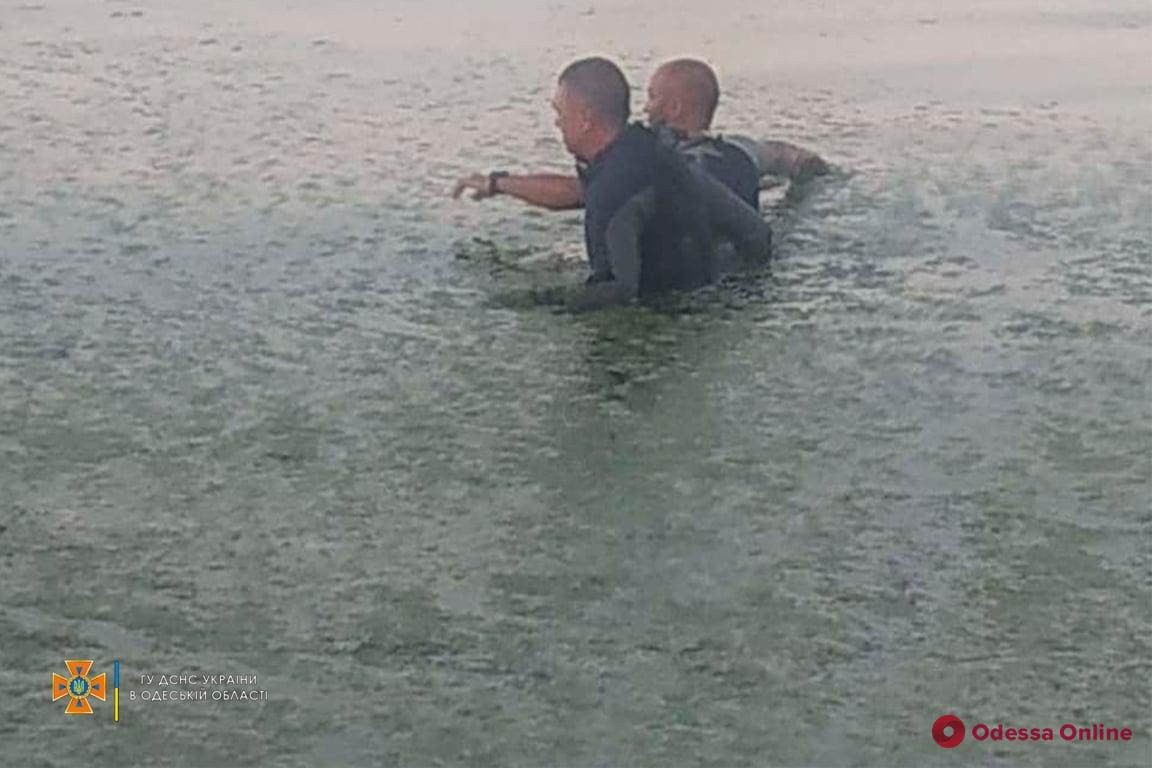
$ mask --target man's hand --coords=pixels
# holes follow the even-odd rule
[[[799,155],[793,163],[789,176],[794,183],[803,183],[815,177],[828,174],[830,169],[824,160],[815,154],[801,150]]]
[[[452,195],[454,199],[459,199],[464,192],[468,190],[472,190],[471,199],[476,200],[481,200],[492,196],[496,193],[491,188],[489,175],[485,174],[471,174],[458,180],[453,190]]]

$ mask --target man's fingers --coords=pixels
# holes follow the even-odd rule
[[[469,175],[458,180],[453,191],[453,197],[458,199],[467,189],[476,189],[475,175]]]
[[[453,191],[453,198],[457,199],[467,190],[472,190],[471,199],[478,200],[488,197],[487,190],[487,177],[477,175],[473,175],[462,179],[458,181]]]

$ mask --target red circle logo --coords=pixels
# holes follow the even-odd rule
[[[953,715],[943,715],[936,720],[932,728],[932,737],[939,746],[946,749],[954,748],[962,742],[965,736],[965,727],[963,721]]]

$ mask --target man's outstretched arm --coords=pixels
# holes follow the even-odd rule
[[[478,200],[502,194],[512,196],[532,205],[552,210],[568,210],[581,208],[583,204],[582,188],[578,177],[558,174],[531,174],[519,175],[473,174],[462,178],[456,183],[452,195],[457,199],[468,190],[472,191],[471,198]]]

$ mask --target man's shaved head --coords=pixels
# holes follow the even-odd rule
[[[559,85],[566,89],[570,95],[580,100],[593,114],[607,125],[615,127],[625,125],[630,115],[630,91],[627,81],[619,68],[609,60],[597,56],[576,61],[566,67],[559,77]]]
[[[719,101],[719,85],[715,73],[708,64],[694,59],[682,58],[667,62],[659,67],[653,75],[649,86],[650,115],[654,120],[667,122],[674,128],[687,132],[707,130],[710,126]],[[657,102],[654,116],[651,108],[653,102]]]

